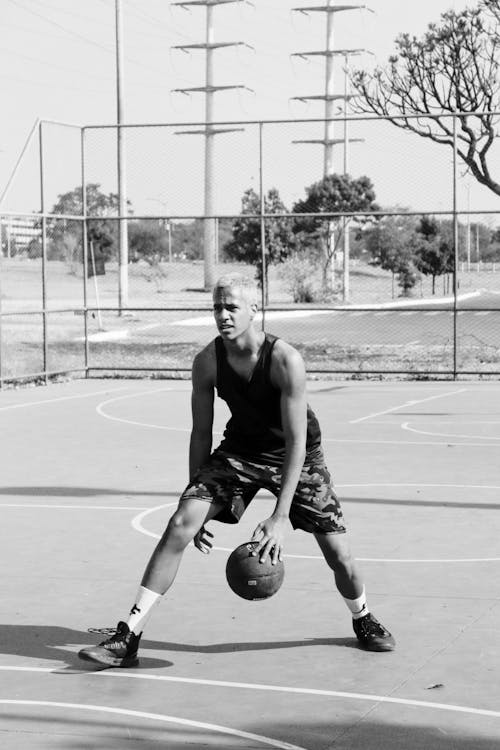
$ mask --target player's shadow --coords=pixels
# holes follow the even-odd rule
[[[92,671],[102,669],[99,665],[94,666],[89,662],[84,662],[78,658],[78,651],[84,646],[98,643],[107,636],[56,626],[18,625],[0,624],[0,654],[49,661],[59,672]],[[336,646],[358,648],[357,641],[353,638],[308,638],[293,640],[269,641],[229,642],[206,644],[194,644],[158,641],[142,639],[140,650],[140,668],[164,668],[172,666],[172,661],[147,656],[148,649],[173,653],[184,652],[206,654],[228,653],[317,646]]]
[[[47,660],[59,671],[95,671],[93,665],[78,658],[78,652],[82,647],[98,643],[106,637],[58,626],[16,625],[0,624],[0,654],[13,656]],[[171,661],[141,655],[140,665],[144,668],[163,668],[173,666]],[[167,645],[163,642],[143,641],[142,645],[146,648],[165,651]],[[96,665],[96,670],[102,668]]]
[[[303,647],[320,646],[333,646],[359,649],[359,645],[355,637],[351,637],[305,638],[298,640],[266,641],[230,642],[207,644],[191,644],[172,642],[166,642],[162,645],[169,651],[174,652],[186,652],[206,654],[229,653],[249,651],[256,651],[280,649]]]

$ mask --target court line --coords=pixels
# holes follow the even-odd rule
[[[466,392],[466,388],[457,390],[451,391],[420,399],[407,401],[403,404],[375,413],[370,414],[363,417],[358,418],[354,420],[350,420],[350,424],[355,424],[374,417],[379,416],[393,412],[405,407],[412,406],[441,398]]]
[[[39,401],[29,402],[25,402],[18,404],[13,404],[0,407],[0,411],[11,409],[22,408],[32,406],[36,406],[68,400],[86,398],[107,393],[126,390],[131,386],[123,386],[115,389],[109,389],[83,394],[79,394],[59,397],[51,399],[47,399]]]
[[[125,506],[112,506],[82,505],[66,505],[44,504],[10,503],[0,503],[0,508],[30,508],[53,509],[71,509],[94,510],[114,510],[127,511],[131,510],[136,511],[148,510],[143,507]]]
[[[38,706],[99,712],[169,723],[206,730],[249,740],[283,750],[306,750],[306,748],[260,735],[219,725],[176,717],[172,716],[106,706],[48,701],[32,700],[0,699],[0,704],[28,706]]]
[[[166,387],[152,390],[131,393],[109,399],[100,403],[96,407],[96,412],[102,417],[109,420],[140,427],[156,429],[187,434],[191,433],[191,428],[180,428],[138,421],[112,415],[105,411],[104,407],[112,403],[137,396],[155,394],[161,392],[168,392],[177,391],[177,388]],[[432,441],[371,440],[323,437],[322,442],[367,444],[374,445],[378,444],[399,445],[416,445],[420,446],[427,445],[453,445],[471,447],[482,447],[488,443],[460,443]],[[385,411],[363,417],[349,422],[352,424],[408,406],[454,394],[464,392],[469,389],[460,389],[460,390],[437,395],[423,399],[410,401]],[[221,435],[221,431],[213,430],[213,435]]]
[[[450,440],[444,441],[436,441],[422,440],[418,441],[404,440],[374,440],[362,439],[340,438],[328,438],[322,437],[322,442],[359,444],[376,445],[416,446],[433,446],[476,447],[485,448],[492,447],[497,448],[498,446],[492,443],[478,443],[454,442]]]
[[[310,695],[385,703],[418,707],[496,718],[500,718],[500,711],[464,706],[388,696],[321,689],[272,685],[266,684],[235,682],[161,675],[156,675],[134,672],[114,671],[107,669],[98,671],[86,671],[82,673],[86,676],[120,678],[159,681],[235,689],[240,689],[303,695]],[[40,668],[0,666],[1,671],[20,671],[59,674],[65,674],[58,668]],[[0,703],[15,703],[18,701],[8,701],[0,698]],[[24,701],[28,704],[45,703]],[[74,704],[61,704],[69,707]],[[112,709],[118,711],[122,709]]]
[[[500,562],[500,557],[482,558],[372,558],[356,557],[355,559],[361,562],[388,563],[433,563],[467,563]],[[172,503],[164,504],[148,509],[132,519],[131,525],[134,530],[144,535],[148,536],[157,540],[162,536],[145,528],[142,523],[145,518],[159,510],[176,505],[178,504],[174,502]],[[477,488],[477,486],[459,485],[436,485],[430,484],[426,485],[412,484],[382,484],[376,485],[369,484],[365,485],[354,484],[352,485],[336,485],[337,488],[348,487],[395,486],[400,486],[459,487],[464,489]],[[285,553],[282,558],[287,559],[310,560],[324,560],[323,556],[319,555],[309,555],[289,554]],[[218,551],[231,553],[234,548],[229,548],[213,546],[211,551]],[[500,489],[500,487],[490,486],[487,489]],[[188,546],[194,547],[193,541]]]
[[[147,516],[152,513],[178,504],[175,502],[171,503],[163,504],[146,510],[141,513],[137,516],[132,519],[131,524],[132,528],[136,531],[145,535],[156,539],[160,539],[160,535],[147,531],[142,524],[143,519]]]
[[[171,392],[179,389],[169,387],[162,388],[134,393],[116,397],[103,401],[96,406],[96,412],[101,416],[106,419],[136,426],[172,431],[177,432],[190,433],[191,430],[187,428],[177,428],[165,425],[157,425],[149,423],[141,422],[115,416],[104,411],[104,407],[112,403],[137,396],[156,394],[162,392]]]
[[[437,432],[426,431],[416,428],[410,427],[410,422],[402,422],[401,425],[401,429],[418,434],[439,437],[446,437],[466,439],[492,440],[496,441],[500,440],[500,437],[490,436],[477,436],[477,435],[445,433]]]

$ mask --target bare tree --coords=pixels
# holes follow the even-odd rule
[[[352,74],[352,82],[359,95],[354,106],[358,112],[368,112],[386,116],[395,125],[438,143],[453,146],[453,118],[450,114],[458,113],[457,152],[477,181],[500,196],[500,184],[491,172],[494,163],[492,149],[496,140],[499,118],[496,113],[500,108],[500,0],[482,0],[477,7],[458,12],[450,10],[442,14],[438,23],[430,23],[421,39],[406,33],[400,34],[395,41],[397,50],[385,67],[378,67],[371,73],[357,69]]]

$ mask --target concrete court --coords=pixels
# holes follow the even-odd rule
[[[238,527],[212,523],[216,548],[208,558],[188,547],[176,582],[154,615],[143,638],[140,667],[132,670],[92,670],[76,656],[79,647],[101,639],[86,628],[115,626],[131,606],[145,564],[185,484],[190,420],[190,382],[84,380],[0,392],[2,586],[0,628],[0,747],[4,750],[141,750],[199,748],[290,748],[311,750],[498,750],[500,743],[499,619],[500,525],[500,384],[495,382],[373,382],[309,381],[309,400],[322,424],[325,450],[348,523],[353,551],[364,571],[371,610],[397,637],[397,651],[388,654],[366,653],[357,647],[347,610],[311,536],[289,530],[285,582],[273,599],[253,603],[238,599],[225,583],[224,566],[230,550],[250,537],[256,523],[271,512],[271,496],[259,494]],[[222,431],[227,413],[219,405],[215,426]]]

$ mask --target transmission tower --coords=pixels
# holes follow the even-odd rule
[[[344,100],[344,115],[347,114],[347,104],[353,96],[348,89],[348,74],[347,70],[349,57],[365,53],[366,49],[334,49],[334,14],[346,11],[363,9],[370,10],[366,5],[335,5],[333,0],[327,0],[327,5],[294,8],[293,11],[305,14],[319,12],[326,14],[326,49],[295,53],[291,56],[305,59],[316,56],[323,56],[325,60],[325,93],[293,97],[293,99],[302,101],[315,100],[324,101],[324,137],[320,139],[297,140],[293,143],[307,143],[324,145],[324,176],[331,174],[334,170],[333,147],[337,144],[344,144],[344,174],[347,170],[347,146],[349,142],[358,142],[363,139],[347,139],[347,120],[344,121],[344,134],[342,138],[334,138],[334,131],[335,101]],[[344,75],[344,92],[335,94],[334,83],[334,63],[335,57],[343,57],[345,62]]]
[[[360,48],[336,49],[334,45],[334,14],[346,11],[365,9],[370,10],[366,5],[335,5],[333,0],[327,0],[327,5],[293,8],[295,12],[306,14],[313,12],[326,13],[326,49],[306,52],[299,52],[291,55],[305,59],[322,55],[325,59],[325,87],[324,94],[315,94],[292,97],[295,101],[324,101],[324,135],[322,139],[304,139],[292,141],[297,144],[321,144],[324,150],[323,167],[324,178],[334,172],[334,145],[343,144],[343,175],[349,174],[348,148],[349,143],[362,142],[362,138],[348,138],[348,103],[353,97],[349,85],[349,74],[348,69],[350,57],[366,53],[367,50]],[[350,296],[349,283],[349,231],[348,220],[343,219],[342,224],[343,254],[343,300],[348,301]],[[342,93],[335,93],[334,82],[334,63],[336,57],[344,57],[344,84]],[[341,138],[334,137],[334,115],[337,101],[343,101],[343,134]],[[333,222],[330,222],[328,234],[329,253],[331,260],[332,277],[334,276],[335,252],[335,242]]]
[[[172,91],[185,94],[200,93],[205,94],[205,124],[202,130],[193,130],[177,131],[177,135],[203,135],[205,139],[204,187],[204,290],[210,291],[215,283],[217,243],[217,221],[215,217],[215,193],[214,188],[215,168],[215,136],[243,130],[243,128],[214,128],[214,99],[217,92],[239,89],[249,89],[243,85],[215,85],[214,80],[214,53],[218,50],[230,47],[241,46],[250,47],[245,42],[239,41],[219,42],[215,41],[214,7],[236,2],[251,4],[246,0],[183,0],[172,4],[186,9],[190,6],[201,6],[206,8],[206,39],[204,43],[177,45],[172,48],[185,52],[201,50],[205,52],[205,86],[175,89]]]

